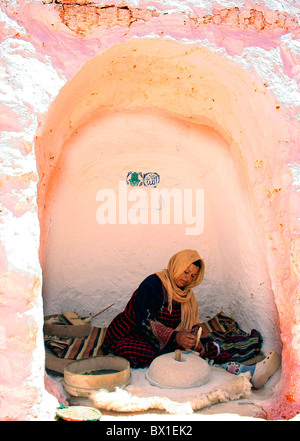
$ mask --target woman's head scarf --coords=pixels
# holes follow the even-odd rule
[[[200,320],[198,314],[198,305],[192,288],[200,284],[203,279],[205,270],[204,262],[196,250],[187,249],[178,252],[169,259],[168,268],[156,273],[161,280],[167,291],[169,304],[169,311],[172,312],[172,301],[174,300],[181,303],[181,322],[176,329],[178,331],[191,329],[195,324],[199,324]],[[198,260],[201,260],[201,267],[196,278],[188,285],[182,289],[177,286],[175,280],[193,263]]]

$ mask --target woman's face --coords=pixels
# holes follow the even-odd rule
[[[192,283],[197,277],[200,269],[196,265],[192,264],[175,280],[176,285],[180,288],[183,288],[188,285]]]

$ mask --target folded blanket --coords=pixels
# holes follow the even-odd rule
[[[254,330],[249,334],[242,330],[236,321],[225,315],[222,311],[211,319],[201,324],[203,331],[203,335],[216,342],[227,352],[232,356],[234,360],[242,363],[255,357],[260,353],[263,340],[261,335],[258,331]],[[87,337],[67,338],[45,335],[44,338],[45,345],[52,350],[57,357],[75,360],[96,356],[100,350],[106,333],[107,328],[103,328],[91,327],[90,333]]]
[[[203,335],[206,335],[210,339],[217,343],[220,347],[231,355],[235,361],[242,363],[255,357],[260,354],[263,341],[261,334],[253,328],[250,334],[241,329],[236,321],[230,317],[226,316],[221,310],[221,312],[208,321],[201,324],[203,331]]]
[[[57,357],[69,359],[76,360],[97,356],[103,342],[106,332],[107,328],[91,327],[91,331],[87,337],[68,338],[64,337],[58,337],[46,335],[44,337],[45,346],[51,349]]]

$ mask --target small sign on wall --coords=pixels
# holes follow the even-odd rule
[[[154,172],[149,172],[145,173],[139,172],[128,172],[127,174],[126,181],[127,185],[131,185],[133,187],[143,186],[148,187],[152,187],[154,188],[159,184],[160,180],[160,176],[158,173]]]

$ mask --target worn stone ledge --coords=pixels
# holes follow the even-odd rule
[[[128,6],[104,5],[102,6],[95,3],[84,0],[70,0],[66,1],[60,0],[54,0],[48,3],[53,3],[55,8],[59,14],[62,21],[69,29],[80,35],[85,35],[100,29],[109,29],[116,26],[121,27],[129,27],[134,23],[139,21],[144,22],[159,18],[163,15],[169,15],[167,12],[161,13],[155,10],[137,8]],[[182,14],[183,20],[196,28],[201,26],[212,25],[240,30],[253,30],[257,32],[276,30],[280,29],[288,32],[292,30],[299,29],[299,24],[297,18],[286,13],[281,13],[277,11],[264,11],[252,8],[247,10],[243,10],[238,7],[234,7],[215,10],[212,14],[194,15]]]

